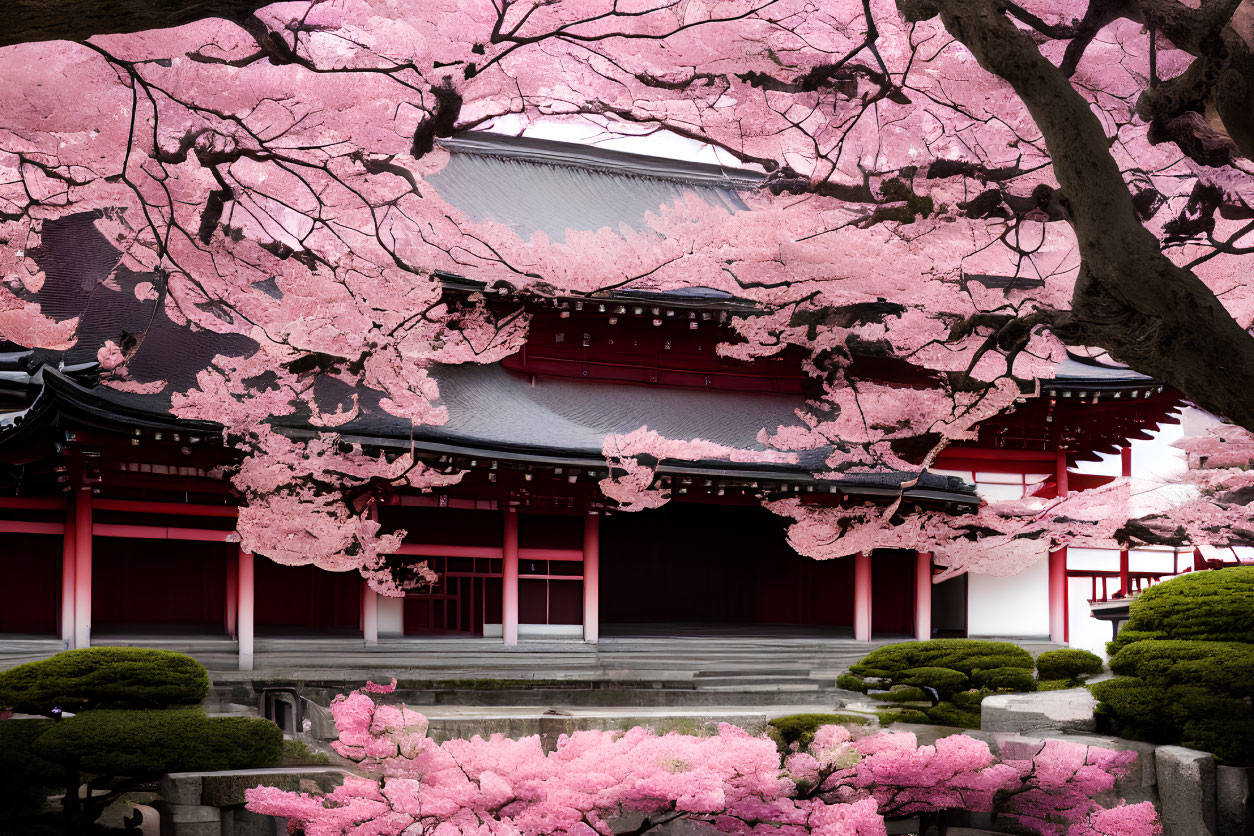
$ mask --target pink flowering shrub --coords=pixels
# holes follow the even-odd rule
[[[615,822],[630,821],[633,833],[648,833],[682,817],[721,833],[787,836],[886,836],[884,817],[953,809],[996,812],[1043,834],[1063,836],[1129,836],[1159,832],[1152,804],[1102,808],[1091,796],[1109,791],[1136,756],[1052,740],[1027,759],[999,762],[984,742],[958,734],[921,747],[912,733],[881,733],[855,740],[844,726],[823,726],[806,749],[790,752],[782,763],[774,742],[725,723],[714,736],[661,735],[640,726],[627,731],[582,731],[560,738],[548,753],[537,736],[514,740],[498,735],[437,743],[427,736],[427,719],[404,706],[379,704],[370,695],[393,691],[392,686],[374,685],[336,698],[331,707],[339,733],[334,749],[375,777],[352,775],[325,797],[261,787],[246,791],[250,811],[284,817],[307,836],[430,834],[436,836],[464,834],[586,836],[614,833]]]

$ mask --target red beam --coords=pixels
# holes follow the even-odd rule
[[[17,520],[0,520],[0,533],[48,534],[60,536],[64,534],[64,523],[40,522]]]
[[[36,510],[64,510],[67,506],[64,496],[50,496],[48,497],[0,497],[0,508],[6,508]]]
[[[519,548],[518,553],[520,560],[554,560],[583,562],[583,551],[578,549],[535,548]]]
[[[187,504],[175,502],[144,501],[111,499],[96,499],[92,506],[98,510],[211,517],[234,518],[238,516],[238,507],[225,505]]]
[[[953,446],[942,452],[938,457],[938,461],[948,458],[971,458],[982,459],[1036,461],[1053,461],[1056,454],[1052,451],[1019,450],[1007,449],[994,449],[979,447],[967,447]]]
[[[237,536],[234,531],[198,529],[175,527],[96,523],[92,527],[93,536],[147,539],[157,539],[220,542],[231,542],[236,540]]]
[[[403,544],[393,553],[406,555],[485,558],[503,558],[503,548],[499,546],[468,546],[425,544]]]

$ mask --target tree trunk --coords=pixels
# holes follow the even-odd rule
[[[202,19],[215,17],[241,22],[272,0],[12,0],[4,6],[5,24],[0,30],[0,47],[26,42],[57,40],[83,41],[95,35],[134,32],[151,29],[179,26]]]

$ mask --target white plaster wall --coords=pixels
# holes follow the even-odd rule
[[[378,636],[383,637],[400,637],[404,635],[403,612],[404,599],[391,597],[379,596],[378,607]]]
[[[1111,622],[1101,621],[1090,616],[1089,598],[1091,594],[1091,581],[1087,578],[1068,578],[1068,647],[1089,650],[1106,660],[1105,644],[1112,638]]]
[[[1006,577],[972,574],[968,575],[968,636],[975,637],[1048,638],[1049,632],[1048,578],[1048,559],[1042,559],[1019,574]]]

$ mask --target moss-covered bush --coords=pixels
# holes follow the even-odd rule
[[[200,704],[208,691],[209,681],[205,667],[191,657],[173,651],[125,647],[95,647],[61,652],[47,659],[20,665],[0,673],[0,705],[24,713],[49,715],[54,705],[72,713],[101,708],[138,709],[163,709],[171,706]]]
[[[901,684],[922,688],[930,687],[936,690],[941,699],[947,699],[957,691],[965,690],[969,684],[969,679],[964,673],[949,668],[939,667],[920,667],[902,671],[894,676],[895,680]]]
[[[1047,651],[1036,657],[1036,670],[1040,680],[1063,680],[1076,683],[1087,677],[1099,674],[1103,669],[1102,659],[1095,654],[1085,650],[1068,648]]]
[[[964,728],[976,729],[980,727],[980,715],[978,711],[972,711],[961,708],[952,703],[942,702],[936,706],[926,710],[926,714],[930,721],[935,724],[953,726]]]
[[[843,714],[805,713],[774,718],[768,722],[768,733],[777,743],[782,751],[788,750],[795,741],[801,749],[807,746],[813,741],[815,731],[824,725],[869,724],[872,720],[867,715]]]
[[[953,695],[950,701],[953,705],[962,710],[979,714],[981,704],[984,698],[994,693],[991,689],[974,689],[960,692]]]
[[[838,676],[836,682],[837,687],[842,689],[847,690],[865,693],[867,687],[864,681],[861,677],[851,674],[846,673]]]
[[[931,722],[929,716],[922,710],[911,708],[891,708],[875,712],[882,726],[887,726],[897,722],[925,724]]]
[[[983,688],[994,690],[1006,690],[1020,692],[1028,692],[1036,690],[1036,682],[1030,671],[1019,668],[995,668],[987,670],[981,669],[975,671],[971,677],[973,682]]]
[[[1088,686],[1098,700],[1097,715],[1102,728],[1127,738],[1163,744],[1172,743],[1212,752],[1223,761],[1239,765],[1254,765],[1254,714],[1246,700],[1214,693],[1202,687],[1187,685],[1162,686],[1150,684],[1137,677],[1118,677]]]
[[[1254,567],[1232,567],[1226,569],[1189,573],[1152,587],[1139,595],[1130,605],[1130,619],[1113,642],[1108,645],[1109,655],[1113,656],[1123,647],[1140,640],[1181,639],[1226,642],[1250,642],[1254,634]]]
[[[1052,691],[1068,689],[1076,687],[1076,683],[1069,680],[1037,680],[1036,687],[1036,691]]]
[[[1025,650],[1012,643],[966,639],[934,639],[897,643],[876,649],[850,668],[851,673],[863,677],[893,678],[896,682],[896,674],[909,669],[926,668],[946,668],[959,671],[969,676],[974,670],[1006,667],[1033,670],[1032,656]]]
[[[908,685],[895,685],[889,692],[879,693],[874,695],[877,699],[889,702],[902,702],[929,701],[929,696],[923,691],[920,688]]]
[[[1166,688],[1177,685],[1201,687],[1210,692],[1231,697],[1254,697],[1254,644],[1227,642],[1162,640],[1136,642],[1123,647],[1110,661],[1111,670],[1120,676],[1135,677],[1151,686]]]
[[[278,764],[282,751],[282,733],[276,725],[264,719],[241,717],[208,717],[196,708],[164,711],[94,710],[58,722],[32,742],[32,751],[36,756],[55,763],[76,764],[84,772],[132,776],[154,776],[173,771],[201,771],[266,767]]]

